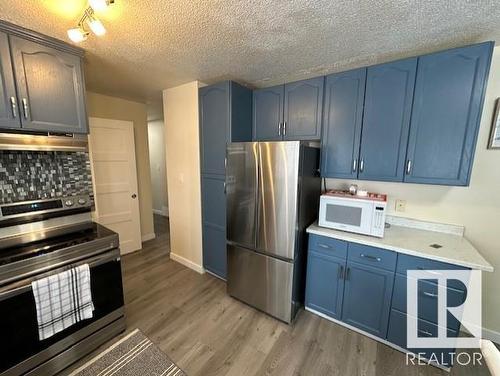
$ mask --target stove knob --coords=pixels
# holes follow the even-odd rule
[[[85,199],[81,198],[78,200],[78,204],[81,205],[85,205],[87,201]]]
[[[71,200],[66,200],[65,202],[65,206],[69,207],[73,206],[74,202]]]

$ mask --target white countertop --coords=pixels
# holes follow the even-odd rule
[[[425,230],[408,227],[393,225],[389,228],[386,228],[384,238],[379,238],[320,227],[315,223],[308,227],[307,232],[310,233],[355,243],[391,250],[400,253],[425,258],[489,272],[493,272],[494,269],[483,257],[466,238],[459,235],[434,231]],[[443,248],[436,249],[429,246],[432,244],[439,244]]]

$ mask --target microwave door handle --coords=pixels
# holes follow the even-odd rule
[[[32,282],[48,276],[57,274],[65,271],[77,266],[82,265],[88,263],[90,268],[92,268],[114,260],[119,261],[121,256],[117,256],[114,252],[111,254],[101,255],[88,260],[85,260],[76,264],[70,264],[62,268],[56,270],[52,272],[46,273],[40,276],[36,276],[19,282],[16,282],[12,285],[17,287],[10,288],[7,286],[4,288],[0,289],[0,302],[7,299],[21,294],[31,290]]]

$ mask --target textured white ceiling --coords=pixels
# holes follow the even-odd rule
[[[197,79],[209,83],[228,78],[253,86],[260,87],[308,77],[485,40],[494,40],[500,37],[500,2],[490,0],[402,0],[384,1],[362,0],[355,1],[321,0],[118,0],[106,13],[99,14],[109,32],[103,38],[91,37],[81,45],[87,52],[86,71],[88,88],[94,91],[143,101],[158,100],[160,90]],[[66,41],[66,30],[75,25],[85,5],[85,0],[0,0],[0,18]]]

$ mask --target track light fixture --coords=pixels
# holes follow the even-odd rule
[[[100,20],[94,15],[95,11],[99,11],[104,10],[110,5],[114,3],[114,0],[89,0],[89,6],[85,9],[84,13],[77,26],[77,27],[68,30],[67,33],[69,38],[75,43],[79,43],[87,39],[87,38],[90,33],[86,28],[87,26],[96,36],[101,36],[105,34],[106,30],[104,26]]]

